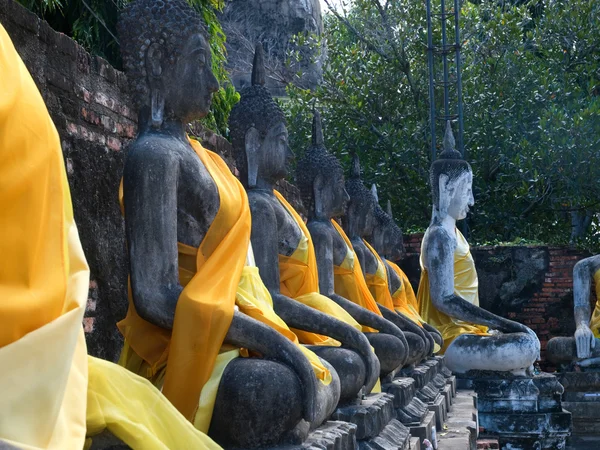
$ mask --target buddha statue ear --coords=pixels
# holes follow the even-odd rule
[[[162,124],[164,119],[164,110],[165,102],[161,77],[163,69],[162,64],[163,53],[159,44],[153,42],[149,47],[146,53],[146,70],[151,97],[151,126],[158,129]]]
[[[315,217],[323,217],[325,213],[325,206],[323,202],[323,192],[325,181],[322,174],[317,174],[314,180],[313,185],[313,195],[314,211]]]
[[[247,130],[245,137],[245,150],[247,167],[248,187],[250,188],[255,187],[257,183],[259,162],[258,160],[258,156],[261,144],[259,131],[256,128],[252,127]]]
[[[371,194],[372,194],[374,198],[376,203],[378,204],[379,203],[379,199],[378,195],[377,186],[373,183],[371,187]]]
[[[448,209],[455,189],[454,183],[450,182],[449,175],[441,174],[439,178],[439,201],[438,208],[440,215],[442,219],[446,217],[448,213]]]
[[[388,198],[387,205],[387,213],[390,218],[393,218],[393,213],[391,203],[391,202]]]

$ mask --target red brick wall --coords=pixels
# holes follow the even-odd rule
[[[540,338],[542,353],[542,369],[552,372],[556,368],[545,361],[545,351],[548,339],[557,336],[571,336],[574,332],[572,274],[575,263],[590,254],[572,247],[527,246],[529,247],[474,247],[472,250],[480,280],[480,304],[495,313],[524,324],[532,328]],[[423,233],[404,236],[406,257],[400,264],[407,273],[416,291],[420,273],[418,261]],[[515,284],[519,274],[513,272],[527,266],[529,254],[532,262],[535,257],[541,270],[531,271],[531,280],[521,281],[522,290],[515,289],[512,298],[518,301],[499,302],[497,291],[504,289],[507,284]],[[498,267],[488,265],[489,260],[498,260],[506,274],[491,290],[489,282],[482,289],[481,281],[498,276]],[[525,256],[519,264],[513,261],[516,250]],[[593,294],[590,302],[596,302]]]

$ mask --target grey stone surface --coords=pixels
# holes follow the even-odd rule
[[[423,401],[425,403],[431,403],[437,400],[440,396],[439,389],[437,389],[429,382],[427,385],[420,389],[416,391],[416,397]]]
[[[411,436],[419,438],[422,445],[424,439],[433,440],[433,430],[435,426],[435,415],[433,412],[429,412],[420,424],[416,425],[412,425],[409,427]]]
[[[434,412],[436,416],[436,430],[443,430],[444,424],[447,419],[448,415],[447,413],[446,404],[444,396],[440,395],[435,401],[428,405],[428,410]]]
[[[308,437],[302,446],[303,449],[310,450],[355,450],[357,446],[356,435],[357,425],[348,422],[336,421],[328,421],[310,433]]]
[[[407,425],[419,424],[423,421],[426,416],[428,412],[428,406],[417,397],[413,397],[409,403],[405,406],[401,408],[396,409],[397,419],[403,423]]]
[[[445,429],[438,432],[438,448],[441,450],[476,450],[476,443],[478,430],[477,423],[473,417],[474,413],[473,402],[473,391],[458,391],[454,409],[448,416]]]
[[[316,52],[308,46],[299,46],[294,43],[294,37],[299,34],[310,37],[311,35],[320,36],[323,30],[321,7],[319,0],[226,0],[223,13],[218,17],[227,36],[228,63],[227,68],[237,89],[242,89],[250,84],[252,53],[255,42],[260,41],[265,48],[267,55],[267,86],[274,95],[284,96],[286,84],[292,82],[305,88],[315,88],[322,80],[322,68],[324,55],[318,48]],[[300,52],[301,62],[288,65],[285,61],[292,51]]]
[[[378,436],[358,442],[358,450],[410,450],[410,430],[397,420],[392,419],[379,434]]]
[[[353,423],[358,426],[356,435],[358,440],[365,440],[379,435],[384,428],[395,416],[393,405],[393,396],[384,392],[379,394],[371,394],[365,397],[360,405],[354,405],[338,408],[331,416],[333,420]]]
[[[394,397],[394,408],[401,408],[409,404],[416,392],[414,379],[407,377],[397,377],[390,383],[382,384],[381,388],[383,392],[390,394]]]

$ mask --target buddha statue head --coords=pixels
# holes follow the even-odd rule
[[[325,147],[321,120],[319,112],[315,110],[313,118],[312,137],[312,144],[306,151],[302,159],[298,162],[296,175],[297,183],[301,193],[303,203],[307,211],[309,219],[314,218],[322,220],[326,220],[343,215],[349,198],[348,194],[345,188],[343,168],[337,158],[329,153]]]
[[[246,188],[262,187],[272,189],[274,183],[287,176],[289,163],[294,158],[288,144],[288,132],[284,115],[282,111],[265,87],[265,72],[263,50],[262,44],[257,44],[255,52],[252,76],[252,85],[242,90],[240,94],[241,98],[231,111],[229,122],[232,143],[236,154],[236,163],[243,183]]]
[[[449,216],[455,220],[464,219],[469,211],[469,206],[473,206],[474,201],[472,188],[473,182],[473,172],[469,163],[465,161],[455,147],[454,135],[452,133],[452,127],[449,120],[446,125],[446,131],[444,138],[443,150],[439,157],[431,166],[430,174],[431,190],[433,198],[433,214],[434,220],[443,220]]]
[[[212,71],[211,54],[206,28],[200,16],[185,0],[134,0],[121,12],[118,27],[124,66],[132,89],[134,99],[140,111],[141,126],[149,122],[153,128],[160,128],[165,119],[175,119],[183,123],[206,116],[209,111],[213,93],[218,90],[219,85]]]
[[[352,163],[350,174],[346,182],[346,189],[350,197],[347,207],[344,219],[344,225],[350,238],[357,237],[366,237],[371,235],[375,224],[374,217],[376,202],[371,192],[363,183],[361,176],[361,171],[360,162],[357,154],[353,154]]]
[[[374,223],[373,232],[371,238],[371,243],[379,255],[391,261],[396,261],[402,258],[404,254],[403,235],[401,230],[394,220],[391,211],[391,204],[388,200],[388,212],[384,211],[379,205],[376,187],[377,186],[373,185],[371,191],[376,203],[374,214]]]

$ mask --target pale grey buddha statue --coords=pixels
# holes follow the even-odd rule
[[[391,321],[403,331],[408,343],[410,355],[406,364],[411,365],[421,361],[434,349],[423,329],[402,314],[395,311],[392,298],[389,289],[387,270],[383,260],[373,247],[368,244],[365,239],[371,237],[376,223],[376,212],[377,204],[371,191],[362,183],[359,157],[354,153],[352,160],[352,166],[350,174],[346,181],[346,189],[350,198],[346,208],[346,213],[342,219],[345,231],[351,242],[359,261],[368,287],[381,312],[386,319]]]
[[[126,343],[119,363],[154,383],[186,418],[224,447],[251,448],[301,441],[308,431],[308,424],[323,414],[321,383],[303,349],[279,332],[241,312],[247,304],[248,293],[240,290],[242,280],[260,293],[261,283],[251,268],[250,233],[250,213],[245,191],[220,158],[189,139],[185,131],[186,123],[208,115],[212,95],[219,87],[211,68],[211,53],[204,22],[185,0],[134,0],[121,13],[119,29],[123,59],[134,98],[139,108],[139,132],[129,147],[123,175],[123,200],[130,265],[130,303],[127,318],[118,324]],[[238,357],[241,347],[263,357]],[[339,387],[337,376],[332,370],[331,385]],[[214,394],[214,409],[203,399]]]
[[[441,335],[435,328],[423,321],[418,312],[418,307],[415,294],[407,276],[395,262],[401,260],[404,256],[403,233],[394,220],[389,199],[387,206],[387,212],[380,208],[376,185],[372,185],[371,192],[376,201],[375,216],[375,223],[371,237],[367,239],[378,254],[386,267],[388,287],[393,302],[394,310],[410,320],[419,327],[423,328],[428,341],[427,355],[431,354],[437,347],[438,351],[444,343]]]
[[[582,367],[600,367],[600,254],[579,261],[574,267],[573,275],[574,314],[576,329],[574,337],[557,337],[550,340],[547,345],[547,358],[554,363],[561,364],[573,362]],[[593,313],[591,309],[590,294],[593,283],[595,287],[596,300]]]
[[[403,332],[395,325],[382,317],[368,290],[351,246],[341,228],[333,219],[340,216],[344,213],[348,197],[344,184],[343,170],[338,160],[325,149],[320,114],[316,110],[314,115],[312,144],[307,150],[297,165],[297,181],[308,216],[307,227],[313,241],[318,270],[319,292],[331,299],[351,315],[361,326],[374,349],[380,362],[382,376],[392,375],[405,364],[409,356],[408,345]]]
[[[456,222],[465,218],[474,201],[472,191],[473,174],[470,166],[455,148],[451,127],[448,122],[441,155],[432,165],[430,173],[433,199],[432,220],[423,238],[421,256],[422,275],[418,295],[421,317],[443,335],[446,366],[453,371],[461,374],[473,370],[504,371],[522,375],[530,371],[540,352],[540,343],[534,332],[524,325],[501,317],[479,307],[477,274],[468,244],[456,226]],[[498,330],[492,334],[488,334],[488,329]]]
[[[264,86],[265,78],[262,45],[256,47],[252,80],[252,86],[241,91],[241,100],[232,110],[229,123],[231,136],[242,181],[247,190],[252,214],[252,232],[251,237],[256,263],[260,270],[260,274],[272,297],[275,311],[296,332],[302,344],[314,344],[311,348],[316,354],[325,359],[336,369],[341,381],[341,392],[340,403],[355,401],[361,392],[369,393],[379,379],[380,365],[358,323],[333,301],[318,292],[317,270],[312,241],[296,211],[275,191],[275,184],[287,175],[289,162],[293,156],[288,144],[288,135],[284,114]]]

